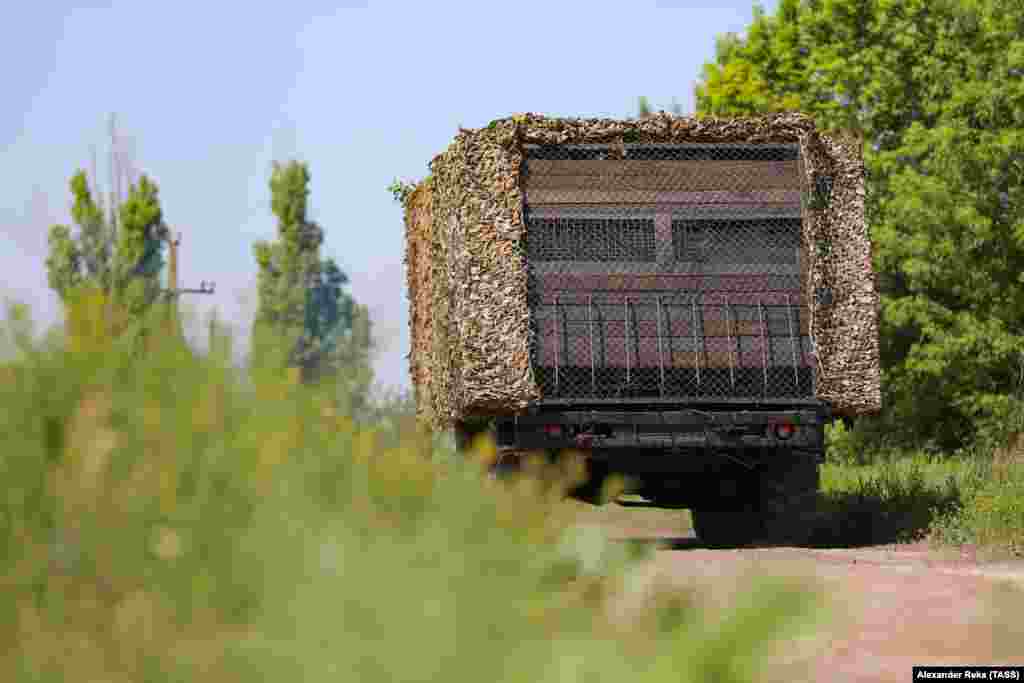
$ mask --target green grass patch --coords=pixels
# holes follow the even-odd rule
[[[849,430],[839,420],[825,428],[830,462],[825,466],[821,543],[834,540],[846,545],[927,538],[936,546],[976,546],[984,555],[1024,555],[1024,408],[1016,398],[1002,397],[987,417],[979,421],[974,443],[952,454],[943,453],[933,445],[920,452],[906,452],[884,433],[883,424],[869,420]]]
[[[683,594],[664,595],[626,625],[607,617],[609,604],[634,590],[631,578],[647,552],[642,545],[611,542],[603,530],[582,520],[578,508],[524,480],[508,484],[487,481],[478,463],[459,461],[444,441],[416,434],[402,415],[377,415],[362,426],[341,410],[346,403],[328,387],[300,387],[272,371],[246,376],[231,366],[229,352],[199,356],[166,340],[137,355],[106,337],[101,318],[87,316],[65,342],[41,348],[19,336],[17,355],[0,374],[0,474],[4,482],[0,514],[0,681],[207,681],[621,681],[751,681],[762,677],[769,646],[815,614],[819,596],[809,587],[767,579],[757,582],[725,613],[709,618]]]
[[[866,465],[826,463],[822,468],[822,493],[812,543],[819,546],[849,547],[914,541],[926,537],[936,517],[954,512],[962,502],[964,485],[970,471],[962,463],[937,461],[920,455],[911,458],[897,459]]]
[[[822,470],[822,497],[814,541],[815,545],[845,547],[926,540],[939,547],[976,546],[989,556],[1024,555],[1024,462],[1012,450],[993,453],[977,451],[944,458],[923,453],[893,455],[873,458],[869,464],[857,464],[849,460],[824,464]]]
[[[997,457],[978,466],[969,486],[965,487],[960,505],[951,510],[940,512],[930,526],[930,538],[938,545],[955,546],[968,544],[980,547],[984,554],[995,557],[1024,556],[1024,462],[1004,460]]]

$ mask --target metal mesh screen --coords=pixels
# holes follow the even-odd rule
[[[653,221],[624,218],[597,219],[577,218],[538,218],[531,226],[530,259],[538,261],[568,261],[572,262],[635,261],[653,262],[655,258],[655,234]]]
[[[692,145],[590,145],[527,147],[523,181],[526,198],[526,251],[529,268],[529,301],[533,334],[532,362],[545,399],[807,399],[815,394],[807,311],[803,297],[807,269],[801,253],[801,199],[797,145]]]

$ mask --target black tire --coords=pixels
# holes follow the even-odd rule
[[[760,479],[760,504],[763,520],[763,532],[769,542],[778,544],[803,545],[812,540],[815,530],[820,479],[820,467],[815,459],[805,456],[789,456],[770,461],[763,469]]]
[[[744,546],[758,541],[763,534],[763,518],[759,511],[725,511],[701,509],[691,511],[694,529],[699,540],[710,547],[731,547]]]
[[[636,492],[649,501],[653,506],[668,509],[686,509],[693,506],[686,501],[686,490],[682,488],[682,483],[674,487],[666,486],[664,481],[661,477],[643,481]]]
[[[713,547],[741,546],[756,543],[802,545],[810,541],[814,533],[820,475],[819,465],[813,458],[780,453],[763,462],[751,475],[754,479],[749,502],[746,509],[720,510],[702,508],[691,510],[695,532],[702,542]]]

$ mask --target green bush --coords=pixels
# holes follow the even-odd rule
[[[969,544],[979,546],[986,554],[998,556],[1011,555],[1024,556],[1024,464],[1018,451],[998,451],[984,458],[969,461],[963,477],[963,493],[959,505],[936,516],[930,527],[931,538],[940,545],[960,545]]]
[[[859,463],[855,457],[830,454],[830,461],[822,468],[822,492],[819,518],[814,539],[816,544],[831,546],[870,545],[927,539],[940,546],[976,545],[990,555],[1024,555],[1024,462],[1021,445],[1017,444],[1014,448],[992,451],[980,446],[951,456],[937,456],[922,452],[872,456],[870,464]],[[844,440],[849,435],[840,428],[833,434]]]
[[[486,481],[477,462],[454,459],[449,446],[377,421],[373,429],[342,414],[328,387],[303,387],[270,370],[248,378],[231,366],[229,352],[198,356],[172,339],[151,338],[144,353],[111,337],[104,323],[105,302],[87,298],[71,314],[62,342],[35,346],[29,334],[15,333],[17,357],[5,363],[0,376],[0,474],[5,484],[0,506],[0,640],[0,680],[210,681],[295,680],[307,681],[570,681],[574,680],[749,681],[763,673],[767,646],[813,611],[816,593],[791,582],[757,580],[726,615],[714,619],[678,593],[664,595],[626,622],[608,617],[616,600],[628,598],[644,553],[632,545],[611,543],[600,530],[580,525],[576,508],[525,479],[506,484]]]
[[[958,462],[942,460],[919,452],[912,456],[883,458],[879,456],[873,464],[829,463],[822,468],[822,491],[819,521],[813,537],[816,544],[830,547],[872,545],[919,540],[925,536],[936,518],[956,510],[961,503],[964,481],[962,468]]]
[[[848,428],[842,420],[836,420],[825,425],[826,451],[829,461],[839,464],[863,464],[866,459],[861,441],[853,428]]]

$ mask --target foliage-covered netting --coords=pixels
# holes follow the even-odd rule
[[[464,417],[514,413],[540,398],[778,399],[816,397],[830,402],[837,413],[854,414],[876,411],[880,404],[876,293],[865,216],[860,140],[819,133],[807,116],[793,113],[749,118],[693,118],[662,114],[638,120],[557,119],[528,114],[499,120],[480,130],[462,130],[448,150],[432,160],[431,177],[406,200],[407,249],[413,346],[410,361],[421,416],[441,427]]]

